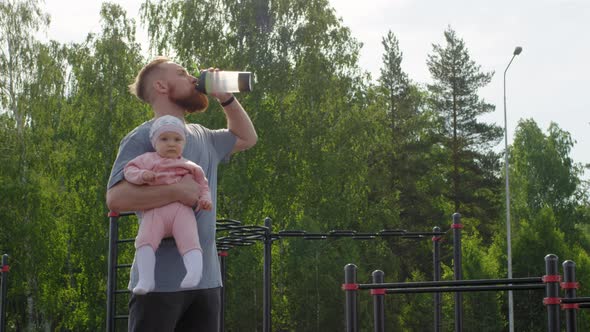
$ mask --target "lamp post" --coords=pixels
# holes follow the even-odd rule
[[[522,47],[519,46],[514,49],[513,55],[504,72],[504,82],[503,86],[504,94],[504,116],[505,150],[504,158],[505,160],[505,185],[506,207],[506,219],[507,241],[507,255],[508,275],[508,279],[512,279],[512,263],[511,240],[510,204],[509,177],[508,139],[507,121],[506,102],[506,74],[514,58],[522,52]],[[514,332],[514,320],[513,295],[512,290],[508,290],[509,304],[509,331]]]

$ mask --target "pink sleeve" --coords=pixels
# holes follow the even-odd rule
[[[195,164],[194,164],[191,170],[195,181],[196,181],[199,186],[199,199],[201,200],[205,200],[211,202],[211,197],[207,179],[203,170],[199,165]]]
[[[146,154],[142,154],[128,162],[124,169],[124,176],[125,180],[131,183],[139,185],[147,183],[142,178],[143,173],[149,168],[148,158]]]

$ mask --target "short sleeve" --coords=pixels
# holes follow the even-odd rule
[[[154,150],[149,141],[148,132],[144,128],[140,127],[128,135],[121,141],[116,159],[113,165],[107,187],[107,190],[111,189],[116,184],[124,179],[124,169],[128,162],[140,155],[147,152],[153,152]]]
[[[213,147],[217,154],[218,160],[228,163],[233,149],[238,138],[228,129],[219,129],[217,130],[211,130],[211,139]]]

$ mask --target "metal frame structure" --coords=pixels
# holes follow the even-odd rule
[[[216,241],[217,245],[221,271],[224,285],[226,285],[226,272],[228,251],[233,248],[252,245],[261,240],[264,246],[263,297],[263,332],[270,332],[272,328],[272,300],[271,287],[272,245],[274,241],[289,238],[298,238],[308,240],[324,240],[332,238],[350,238],[356,240],[373,240],[378,238],[395,237],[407,239],[427,239],[431,237],[435,246],[440,253],[440,245],[439,241],[446,232],[441,232],[437,226],[431,232],[415,232],[399,229],[386,229],[376,232],[358,232],[351,230],[334,230],[324,233],[313,233],[301,230],[283,230],[276,233],[272,233],[272,220],[267,217],[264,221],[264,226],[252,225],[243,225],[241,221],[230,219],[218,219],[216,224],[218,237]],[[107,332],[115,331],[116,320],[128,319],[128,315],[116,313],[116,295],[121,294],[130,294],[127,289],[116,289],[117,279],[117,270],[124,268],[129,268],[132,264],[119,264],[117,247],[121,243],[133,242],[133,239],[118,239],[118,217],[130,215],[134,213],[111,213],[108,214],[110,219],[109,234],[109,252],[107,294]],[[221,332],[225,330],[224,322],[225,312],[225,292],[222,288]],[[439,271],[434,273],[440,277],[440,254],[433,256],[434,266],[438,266]]]
[[[563,263],[564,279],[563,283],[558,270],[558,256],[549,253],[545,258],[545,276],[539,277],[500,279],[489,279],[412,282],[383,283],[383,272],[379,270],[373,271],[373,284],[357,284],[357,266],[351,263],[344,266],[344,283],[341,288],[345,291],[345,298],[346,332],[360,332],[358,317],[358,292],[364,290],[369,290],[373,297],[374,327],[375,332],[385,332],[384,305],[384,295],[390,294],[429,293],[452,292],[457,293],[487,291],[503,291],[545,289],[546,296],[542,300],[547,309],[547,326],[549,332],[560,332],[560,309],[565,310],[566,326],[566,332],[577,332],[577,310],[581,308],[590,308],[590,297],[576,297],[576,290],[580,287],[575,278],[575,263],[568,260]],[[455,332],[463,331],[462,324],[455,324]],[[565,298],[559,297],[560,287],[564,292]]]

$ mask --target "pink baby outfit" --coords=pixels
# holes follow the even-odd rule
[[[164,206],[144,211],[135,244],[136,249],[149,244],[155,251],[159,246],[162,239],[170,236],[174,237],[180,254],[183,255],[189,251],[195,249],[202,250],[198,238],[195,214],[192,208],[178,202],[174,202]],[[163,158],[155,152],[147,152],[130,161],[124,169],[124,176],[128,182],[136,184],[161,185],[177,183],[186,175],[192,176],[199,186],[199,201],[211,201],[208,183],[203,170],[200,166],[186,159],[180,157],[176,159],[168,158]],[[148,183],[143,180],[142,175],[147,170],[155,172],[156,176],[154,181]]]

